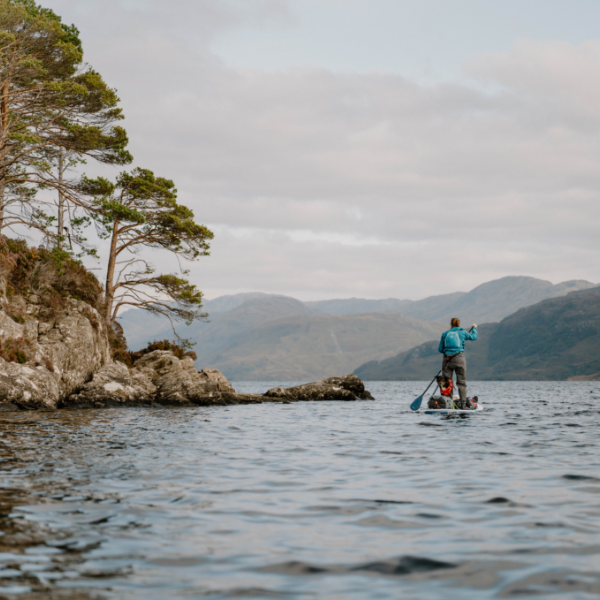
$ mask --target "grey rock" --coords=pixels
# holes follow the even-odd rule
[[[55,375],[42,366],[38,367],[10,362],[0,359],[0,411],[54,409],[57,405],[60,394],[59,382]]]
[[[79,393],[73,394],[61,404],[61,407],[78,408],[99,408],[138,405],[148,405],[153,403],[153,399],[157,389],[146,375],[139,373],[132,374],[124,364],[116,362],[106,365],[93,375],[92,380],[83,386]]]
[[[3,311],[0,311],[0,338],[3,342],[9,338],[17,338],[23,336],[24,332],[24,329],[22,325],[17,323]]]
[[[39,306],[35,304],[27,304],[26,307],[26,314],[34,316],[38,316],[40,312],[40,306]]]
[[[351,374],[344,377],[332,377],[324,380],[323,383],[336,386],[350,391],[358,398],[364,400],[374,400],[370,392],[366,391],[363,381],[357,376],[353,374]]]
[[[270,402],[274,399],[267,399],[263,396],[259,395],[251,394],[235,393],[235,399],[237,404],[261,404],[265,402]],[[280,399],[276,399],[275,402],[284,402]]]
[[[106,327],[103,320],[95,309],[81,301],[70,299],[65,310],[44,321],[38,320],[41,311],[39,306],[28,304],[19,296],[8,300],[4,295],[0,311],[0,341],[3,346],[13,340],[23,339],[27,341],[27,352],[29,359],[24,365],[0,359],[0,410],[31,409],[55,409],[63,401],[82,387],[106,364],[110,362],[110,351]],[[25,323],[16,323],[6,312],[13,314],[21,312],[24,316]],[[0,289],[5,289],[5,283],[0,279]]]
[[[217,384],[219,390],[223,392],[227,392],[236,393],[231,384],[223,374],[219,370],[215,369],[204,369],[198,372],[201,377],[205,382],[209,382]]]
[[[60,401],[75,392],[106,364],[111,362],[111,357],[106,326],[103,320],[95,309],[83,302],[70,299],[68,310],[58,315],[53,322],[53,326],[44,333],[39,333],[37,340],[43,354],[52,361],[56,374],[60,377]]]
[[[212,369],[197,372],[191,358],[178,359],[171,352],[158,350],[145,355],[136,362],[132,371],[144,375],[150,379],[157,389],[154,399],[157,403],[165,405],[207,405],[235,403],[235,391],[229,382],[219,371]]]
[[[267,398],[275,398],[284,399],[290,401],[321,401],[330,400],[353,401],[360,399],[367,400],[372,400],[373,398],[369,392],[365,390],[363,382],[356,375],[348,375],[344,377],[334,377],[324,380],[290,388],[272,388],[263,395]]]

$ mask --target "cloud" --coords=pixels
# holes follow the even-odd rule
[[[600,137],[600,40],[577,45],[521,39],[507,52],[478,55],[463,66],[470,82],[425,84],[391,73],[342,74],[308,66],[272,71],[228,67],[209,51],[212,38],[249,20],[290,24],[292,18],[284,1],[235,2],[197,1],[157,2],[104,2],[56,0],[52,7],[82,28],[87,58],[121,93],[136,162],[176,180],[182,201],[193,207],[200,221],[216,228],[213,257],[203,259],[192,272],[208,295],[249,289],[293,294],[307,298],[352,295],[413,297],[471,288],[485,280],[510,274],[534,275],[556,281],[574,278],[600,279],[597,258],[600,229]]]

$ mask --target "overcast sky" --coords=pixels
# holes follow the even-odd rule
[[[86,60],[120,93],[135,163],[176,181],[181,201],[194,209],[198,219],[216,232],[211,255],[191,266],[191,277],[209,298],[244,291],[280,293],[306,300],[343,297],[412,298],[470,289],[486,281],[508,275],[528,275],[557,282],[575,278],[600,282],[600,1],[591,0],[169,0],[48,0],[44,3],[81,30]],[[173,260],[156,257],[161,270],[172,268]]]

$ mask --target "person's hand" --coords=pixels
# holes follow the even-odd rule
[[[473,323],[472,328],[477,328],[477,326],[478,325],[474,324]]]

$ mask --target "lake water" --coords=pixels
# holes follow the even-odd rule
[[[370,382],[376,402],[272,404],[209,408],[163,409],[126,409],[0,414],[1,505],[4,536],[0,536],[0,598],[171,600],[216,598],[481,600],[490,598],[597,599],[600,595],[600,382],[473,382],[469,392],[478,393],[485,406],[484,413],[451,419],[409,412],[409,404],[426,386],[417,382]],[[237,391],[263,392],[274,383],[239,383]]]

